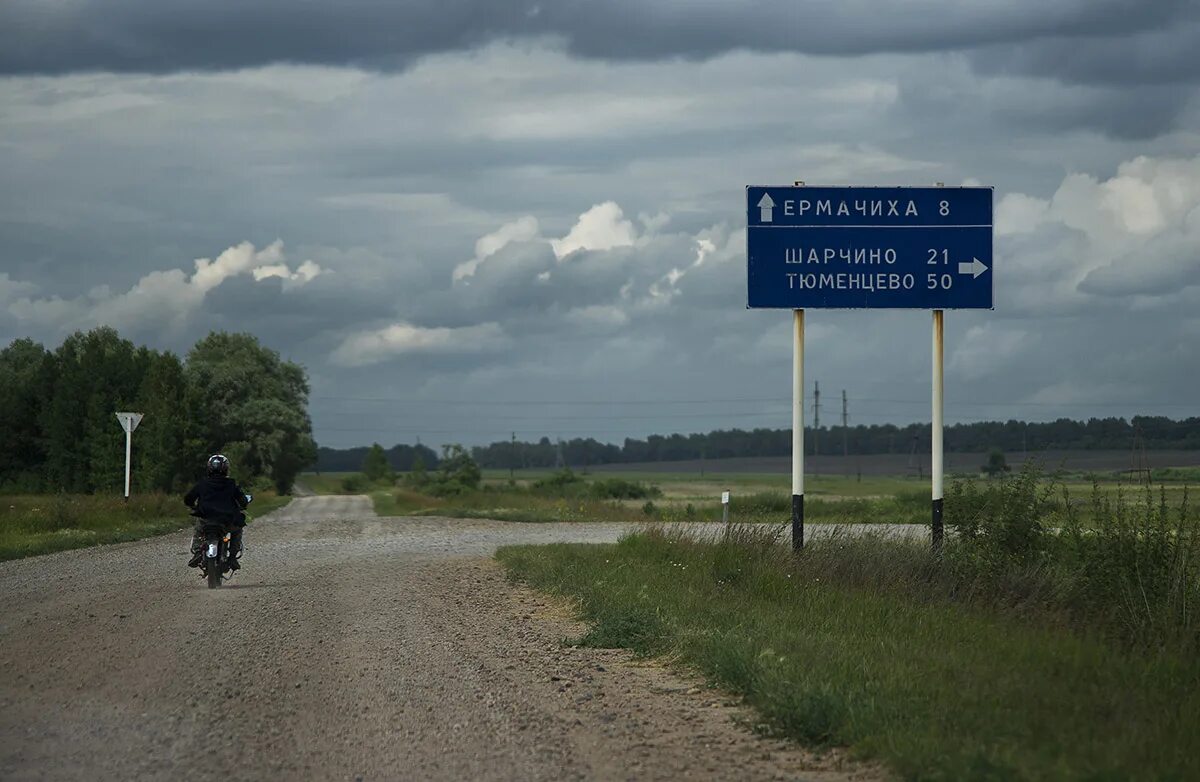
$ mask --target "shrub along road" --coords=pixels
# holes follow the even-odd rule
[[[248,528],[245,569],[222,589],[211,591],[185,566],[187,534],[0,563],[0,590],[6,601],[0,620],[0,778],[277,779],[570,779],[574,778],[873,779],[880,773],[871,767],[841,765],[835,753],[816,758],[793,746],[755,736],[733,719],[747,714],[722,695],[614,650],[576,649],[561,643],[584,630],[548,599],[509,584],[489,556],[498,545],[563,541],[612,542],[631,527],[617,524],[513,524],[428,518],[376,518],[366,497],[303,497]]]

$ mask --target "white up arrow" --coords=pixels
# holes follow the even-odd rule
[[[973,258],[971,263],[960,262],[958,265],[958,274],[971,274],[973,278],[977,278],[984,272],[988,270],[988,267],[976,258]]]
[[[772,222],[772,211],[775,206],[775,202],[771,198],[769,193],[765,193],[757,205],[760,209],[760,221],[764,223],[768,223]]]

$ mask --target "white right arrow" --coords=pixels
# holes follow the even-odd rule
[[[988,267],[976,258],[973,258],[971,263],[960,262],[958,265],[958,274],[972,274],[973,278],[977,278],[984,272],[988,270]]]
[[[760,221],[766,223],[772,222],[772,211],[775,206],[775,203],[768,193],[764,193],[757,205],[760,209]]]

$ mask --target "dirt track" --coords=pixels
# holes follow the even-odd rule
[[[618,651],[574,649],[561,643],[581,630],[558,606],[508,583],[487,555],[503,542],[616,539],[620,525],[521,525],[451,520],[375,518],[365,498],[304,497],[247,530],[246,569],[222,589],[211,591],[185,566],[187,533],[0,564],[0,779],[668,779],[859,779],[875,775],[865,768],[852,774],[786,745],[756,737],[734,721],[745,714],[726,698]]]

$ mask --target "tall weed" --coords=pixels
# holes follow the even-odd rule
[[[1196,608],[1200,603],[1200,520],[1190,506],[1186,489],[1173,507],[1164,489],[1145,488],[1131,496],[1120,489],[1114,496],[1095,485],[1088,503],[1077,502],[1055,476],[1045,477],[1037,467],[1028,463],[1016,476],[980,485],[976,481],[955,482],[947,499],[947,525],[955,534],[946,551],[946,574],[953,578],[955,593],[975,599],[1059,611],[1139,645],[1197,645],[1200,639]],[[1086,526],[1081,520],[1085,507],[1090,520]]]

